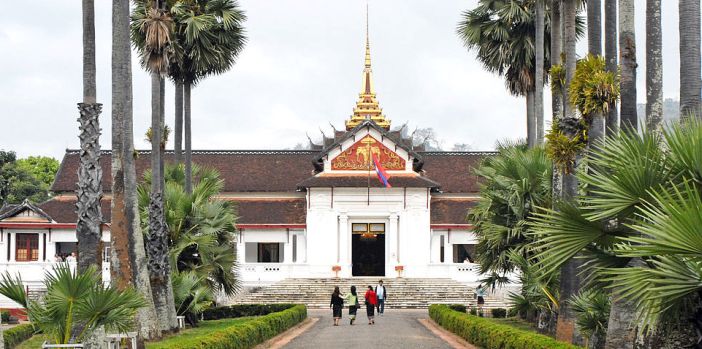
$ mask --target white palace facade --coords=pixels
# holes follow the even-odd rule
[[[322,140],[322,144],[310,144],[310,150],[205,150],[193,151],[193,162],[218,170],[225,183],[221,198],[235,203],[238,217],[237,225],[238,235],[237,255],[242,279],[247,286],[268,284],[287,278],[369,276],[419,278],[450,278],[467,283],[477,283],[477,267],[473,262],[476,239],[466,218],[471,207],[476,203],[479,187],[473,170],[484,157],[493,153],[426,151],[390,128],[391,124],[380,109],[373,85],[369,46],[367,42],[361,90],[352,115],[345,123],[345,128]],[[50,268],[56,254],[70,254],[76,247],[76,189],[79,154],[77,150],[67,150],[52,187],[55,196],[50,200],[36,205],[28,202],[0,207],[0,272],[19,273],[30,288],[40,285],[44,272]],[[105,150],[101,159],[103,171],[102,187],[106,190],[102,204],[105,259],[109,261],[111,153]],[[137,159],[138,179],[150,165],[149,151],[141,151]],[[374,157],[389,175],[389,188],[379,181],[373,162]],[[103,268],[105,278],[109,278],[109,262]],[[171,162],[173,153],[168,152],[165,159]]]

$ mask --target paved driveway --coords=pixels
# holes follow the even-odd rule
[[[381,317],[376,316],[375,325],[368,325],[364,307],[359,312],[356,323],[352,326],[349,325],[347,310],[344,311],[341,325],[337,327],[333,326],[331,310],[309,310],[308,316],[320,318],[312,327],[286,345],[285,349],[359,348],[368,349],[378,348],[387,349],[452,349],[449,345],[437,337],[416,320],[420,318],[428,318],[427,310],[401,310],[386,309],[386,313]]]

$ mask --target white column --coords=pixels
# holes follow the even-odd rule
[[[394,265],[399,264],[398,255],[398,239],[399,235],[398,228],[398,214],[392,213],[389,217],[389,228],[388,241],[390,254],[390,258],[388,260],[393,266],[394,271]]]
[[[348,222],[348,216],[344,214],[340,214],[338,218],[339,224],[338,244],[339,258],[339,264],[342,268],[341,273],[350,275],[350,270],[345,270],[350,268],[351,264],[349,251],[350,249],[349,239],[350,241]]]
[[[44,258],[44,241],[43,239],[45,238],[44,233],[39,233],[38,236],[38,260],[39,262],[43,262],[44,261],[43,256]],[[48,255],[47,258],[48,260]]]
[[[3,230],[0,234],[1,234],[2,243],[0,243],[0,262],[6,262],[7,260],[7,246],[8,242],[7,241],[7,237],[9,233]]]
[[[288,229],[287,234],[286,243],[284,244],[283,259],[283,263],[288,264],[292,263],[292,257],[293,253],[292,244],[292,234]]]
[[[7,235],[8,239],[11,239],[10,244],[10,262],[15,262],[16,260],[16,234],[12,234],[8,233]]]
[[[241,230],[238,235],[237,246],[237,255],[236,257],[239,264],[239,265],[243,265],[245,262],[245,257],[246,255],[244,237],[244,232],[245,231]]]
[[[453,263],[453,246],[452,244],[453,242],[451,238],[451,232],[449,229],[446,234],[445,247],[445,263]]]

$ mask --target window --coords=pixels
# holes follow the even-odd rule
[[[15,256],[17,262],[38,261],[39,257],[39,252],[38,248],[39,244],[39,234],[16,234],[16,252]]]
[[[295,263],[297,262],[297,234],[293,234],[292,239],[292,254],[293,252],[292,258],[292,262]]]
[[[103,263],[110,263],[111,257],[111,244],[109,243],[104,243],[103,248],[103,252],[102,259]]]
[[[453,247],[453,263],[475,263],[475,244],[454,244]]]
[[[258,243],[258,255],[257,262],[262,263],[278,263],[282,262],[282,253],[281,243]]]
[[[445,249],[445,243],[444,241],[445,237],[446,236],[442,235],[440,237],[440,263],[444,263]]]

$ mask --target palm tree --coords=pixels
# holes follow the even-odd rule
[[[216,198],[223,189],[224,182],[215,170],[199,167],[195,165],[193,171],[197,180],[192,194],[187,194],[184,190],[184,166],[166,167],[165,209],[168,213],[167,219],[171,244],[169,251],[171,268],[176,272],[192,271],[205,280],[209,287],[215,292],[232,295],[238,291],[239,287],[236,259],[235,226],[236,217],[233,208],[228,202]],[[139,197],[142,217],[148,215],[149,195],[148,184],[151,180],[151,173],[146,172],[144,184],[139,187]]]
[[[152,91],[152,123],[149,135],[149,140],[152,145],[151,158],[151,169],[154,179],[151,183],[149,210],[148,216],[143,218],[148,219],[147,252],[151,286],[155,304],[160,320],[161,330],[168,331],[177,328],[177,322],[170,278],[170,268],[168,264],[168,237],[165,219],[163,195],[164,180],[161,171],[163,164],[163,152],[165,148],[164,126],[161,120],[163,115],[162,94],[162,76],[167,73],[170,62],[171,39],[173,28],[173,22],[162,1],[145,0],[137,4],[132,14],[131,35],[141,59],[142,66],[151,73]]]
[[[647,98],[646,111],[646,128],[653,130],[660,130],[663,119],[663,100],[662,79],[663,75],[662,54],[661,0],[647,0],[646,5],[646,94]]]
[[[120,290],[133,286],[148,305],[138,310],[136,318],[139,341],[159,337],[160,333],[158,321],[154,307],[139,216],[136,194],[137,182],[136,184],[135,152],[133,142],[133,123],[130,28],[129,0],[113,0],[112,17],[113,34],[112,39],[112,155],[111,245],[112,253],[111,279]]]
[[[595,55],[601,55],[602,53],[601,8],[601,0],[587,0],[587,17],[588,39],[588,53]]]
[[[700,9],[700,0],[679,0],[679,24],[680,46],[680,110],[682,118],[688,118],[692,113],[702,120],[702,96],[701,63],[700,42],[701,38]]]
[[[535,9],[535,87],[534,106],[536,117],[536,144],[543,144],[544,134],[544,109],[543,98],[544,76],[544,44],[545,26],[544,22],[545,14],[545,7],[544,0],[536,0]]]
[[[242,24],[246,18],[245,13],[240,9],[237,0],[179,0],[170,8],[175,22],[174,53],[174,62],[170,68],[170,75],[176,84],[183,83],[183,99],[185,158],[185,167],[186,177],[185,188],[188,193],[192,192],[192,160],[191,137],[191,90],[200,80],[208,76],[224,73],[232,67],[236,58],[243,48],[246,41],[244,30]]]
[[[618,72],[617,37],[617,0],[605,0],[605,56],[607,63],[607,71],[614,73]],[[619,130],[619,114],[616,104],[610,108],[607,118],[607,129],[615,134]]]
[[[556,66],[561,66],[562,42],[561,7],[561,0],[552,0],[550,6],[550,18],[552,30],[551,31],[551,43],[550,52],[551,56],[556,58],[551,60],[551,66],[548,71],[551,73],[556,73],[551,70]],[[552,120],[555,122],[562,118],[563,114],[563,95],[561,86],[554,86],[562,79],[554,79],[552,76],[551,80],[552,92]]]
[[[601,290],[588,290],[581,292],[572,298],[571,302],[576,316],[576,324],[581,332],[588,340],[588,348],[594,348],[598,349],[604,347],[607,330],[607,325],[610,314],[611,307],[608,293]]]
[[[696,306],[697,302],[690,302],[699,290],[699,253],[694,250],[697,244],[689,238],[699,235],[693,232],[698,227],[701,217],[700,190],[698,184],[702,178],[702,172],[695,158],[702,157],[702,126],[699,122],[663,131],[663,138],[656,130],[646,130],[643,135],[626,133],[605,139],[605,146],[589,156],[588,161],[595,170],[580,175],[583,182],[594,189],[574,205],[559,211],[547,210],[537,215],[533,228],[538,237],[537,244],[542,250],[537,256],[541,259],[544,272],[555,269],[577,254],[581,254],[586,262],[582,273],[588,276],[585,281],[589,288],[610,288],[614,293],[606,342],[606,348],[633,348],[637,337],[646,326],[656,327],[666,330],[678,320],[691,318],[697,309],[686,308],[686,304]],[[614,216],[620,224],[610,224]]]
[[[81,151],[80,152],[80,165],[78,173],[77,208],[78,221],[76,227],[76,232],[78,240],[78,268],[82,271],[93,265],[101,265],[101,233],[102,215],[100,201],[102,197],[102,169],[99,162],[101,152],[99,141],[100,132],[99,117],[103,104],[96,103],[95,29],[94,18],[94,0],[82,0],[83,24],[83,102],[78,104],[80,114],[79,123]]]
[[[635,30],[635,11],[634,0],[619,0],[619,44],[621,71],[621,118],[620,122],[623,128],[629,127],[633,130],[637,130],[638,126],[636,92],[636,70],[637,66],[636,53]]]
[[[215,299],[213,290],[207,285],[205,276],[198,276],[194,271],[176,272],[173,275],[173,285],[176,308],[179,316],[184,316],[191,326],[196,326],[198,319],[197,315],[213,305]]]
[[[463,13],[457,29],[458,34],[467,48],[476,50],[478,59],[482,62],[486,70],[505,77],[505,83],[509,92],[514,95],[526,97],[527,131],[527,142],[531,147],[540,142],[537,138],[537,122],[534,110],[535,94],[535,31],[534,1],[522,1],[512,0],[508,1],[486,0],[481,0],[476,8]],[[550,66],[550,51],[545,48],[550,48],[550,23],[549,18],[545,16],[544,53],[544,66]]]
[[[12,277],[8,272],[0,277],[0,294],[16,302],[27,310],[27,314],[32,324],[48,338],[51,344],[70,344],[81,343],[101,327],[121,333],[133,330],[133,317],[138,310],[147,304],[133,288],[119,289],[113,286],[103,286],[100,275],[95,266],[90,266],[81,272],[74,271],[66,264],[60,264],[53,267],[52,271],[47,273],[43,282],[47,292],[41,302],[28,299],[20,276]]]

